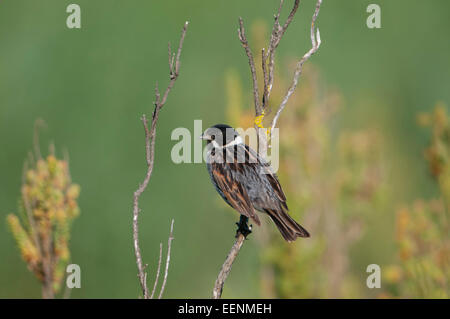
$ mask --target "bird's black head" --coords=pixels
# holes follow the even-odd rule
[[[227,145],[233,142],[238,138],[240,138],[239,134],[230,126],[225,124],[218,124],[209,128],[202,134],[201,138],[207,141],[208,144],[214,141],[214,145],[215,144],[220,147]]]

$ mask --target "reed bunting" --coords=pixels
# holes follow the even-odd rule
[[[252,149],[244,143],[241,137],[232,127],[222,124],[218,124],[204,131],[201,138],[207,141],[207,150],[206,157],[207,167],[211,180],[220,196],[233,208],[241,214],[241,218],[238,230],[246,236],[251,230],[246,228],[248,217],[260,226],[260,220],[255,211],[266,213],[272,219],[286,241],[290,242],[295,241],[297,237],[310,237],[309,233],[293,219],[289,216],[286,198],[276,175],[270,165]]]

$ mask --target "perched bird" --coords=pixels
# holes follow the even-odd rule
[[[288,209],[286,198],[276,175],[270,165],[252,149],[244,143],[241,137],[232,127],[222,124],[218,124],[204,131],[201,138],[207,141],[207,148],[206,159],[208,172],[217,191],[227,203],[241,214],[241,223],[243,218],[252,220],[259,226],[261,221],[255,211],[266,213],[272,219],[286,241],[292,242],[298,237],[310,237],[309,233],[301,226],[287,213]]]

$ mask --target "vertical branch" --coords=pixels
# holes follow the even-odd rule
[[[154,144],[150,132],[148,128],[148,122],[144,113],[141,119],[143,123],[145,132],[146,156],[147,166],[148,164],[147,172],[144,181],[134,193],[133,224],[133,236],[135,253],[138,269],[138,274],[144,298],[144,299],[148,299],[148,289],[147,285],[145,268],[142,261],[142,257],[140,248],[139,243],[139,237],[138,235],[139,231],[138,226],[139,228],[138,219],[140,210],[138,201],[140,196],[146,188],[151,177],[152,172],[153,168],[153,156],[152,147]]]
[[[161,299],[166,285],[168,275],[168,271],[170,262],[171,250],[171,245],[173,238],[174,240],[173,234],[173,230],[174,220],[172,219],[169,237],[168,240],[168,247],[166,261],[165,271],[164,278],[161,288],[160,293],[158,299]]]
[[[155,87],[155,108],[153,112],[150,129],[148,126],[148,121],[144,113],[141,119],[143,123],[145,132],[146,157],[147,171],[143,182],[134,193],[133,202],[133,238],[135,254],[138,271],[138,276],[144,298],[145,299],[149,299],[149,291],[147,285],[147,274],[142,260],[142,256],[139,244],[139,226],[138,219],[140,211],[139,204],[139,199],[141,195],[147,187],[151,177],[154,165],[154,157],[156,133],[156,125],[158,120],[159,112],[165,104],[168,96],[173,87],[175,82],[179,76],[180,60],[181,53],[188,25],[188,22],[185,22],[180,39],[177,53],[174,57],[171,52],[170,42],[168,47],[169,63],[169,75],[170,81],[166,89],[161,97],[157,84]],[[171,243],[173,226],[173,221],[172,219],[171,233],[169,240]],[[168,262],[170,259],[170,245],[168,248]],[[167,273],[168,265],[166,262],[166,270],[165,281],[167,278]],[[157,273],[157,279],[159,276]]]
[[[243,23],[243,20],[240,16],[239,20],[239,24],[238,35],[242,45],[247,55],[249,62],[251,73],[253,84],[253,92],[254,98],[255,112],[256,116],[260,116],[262,114],[262,110],[261,106],[259,102],[259,93],[257,80],[255,64],[253,55],[249,46],[248,41],[246,37],[245,30]]]
[[[170,264],[171,248],[172,240],[174,239],[173,234],[173,230],[174,220],[172,219],[170,230],[170,232],[168,242],[168,248],[166,260],[165,273],[163,282],[161,287],[160,292],[158,299],[161,299],[166,285],[168,274],[168,269]],[[156,291],[157,285],[159,280],[161,267],[162,259],[162,243],[160,243],[160,249],[158,265],[156,276],[152,292],[150,298],[151,299],[152,299]]]
[[[155,279],[153,289],[151,294],[150,299],[153,299],[153,297],[155,293],[159,279],[161,266],[162,258],[162,252],[163,246],[161,242],[160,245],[160,250],[159,255],[158,266],[156,274],[156,278]]]

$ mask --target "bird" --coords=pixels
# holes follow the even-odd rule
[[[261,223],[257,211],[268,215],[275,224],[284,239],[288,242],[293,242],[299,237],[310,237],[309,233],[288,214],[289,209],[286,202],[286,198],[277,176],[268,162],[244,142],[241,136],[231,126],[224,124],[217,124],[204,131],[200,138],[206,141],[206,165],[212,182],[216,190],[228,205],[241,214],[241,220],[238,226],[242,229],[243,223],[247,224],[249,218],[259,226]],[[252,230],[247,228],[245,233],[241,232],[245,236]]]

